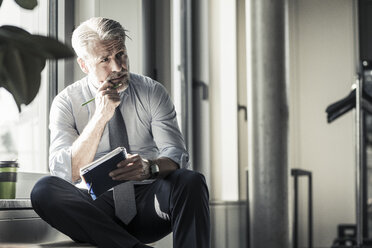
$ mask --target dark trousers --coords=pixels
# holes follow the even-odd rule
[[[52,176],[44,177],[37,182],[31,193],[32,206],[38,215],[52,226],[76,241],[90,243],[102,248],[133,247],[140,243],[149,243],[157,241],[173,231],[173,246],[179,248],[210,248],[210,221],[209,216],[208,191],[204,177],[200,173],[184,169],[180,169],[171,173],[166,177],[146,185],[135,185],[137,214],[127,226],[116,217],[112,191],[108,191],[93,201],[87,191],[79,189],[63,179]]]

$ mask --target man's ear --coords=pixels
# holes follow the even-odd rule
[[[82,71],[87,74],[89,73],[89,70],[87,65],[84,59],[83,59],[79,57],[78,56],[77,61]]]

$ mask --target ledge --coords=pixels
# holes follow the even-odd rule
[[[18,172],[17,175],[16,191],[16,195],[15,199],[0,199],[0,211],[3,210],[19,210],[32,209],[32,205],[29,197],[32,189],[36,182],[42,177],[48,174],[44,173],[36,173],[22,172]]]
[[[32,209],[31,199],[0,199],[0,210],[6,210],[25,209]]]

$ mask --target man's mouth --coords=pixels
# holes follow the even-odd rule
[[[115,84],[119,83],[120,82],[124,79],[128,77],[128,75],[127,74],[123,74],[122,76],[112,79],[108,80],[111,82]]]

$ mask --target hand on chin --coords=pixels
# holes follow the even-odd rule
[[[129,76],[126,75],[121,78],[108,80],[115,85],[117,85],[121,84],[122,85],[117,88],[118,92],[121,92],[125,90],[126,88],[127,90],[129,80]]]

